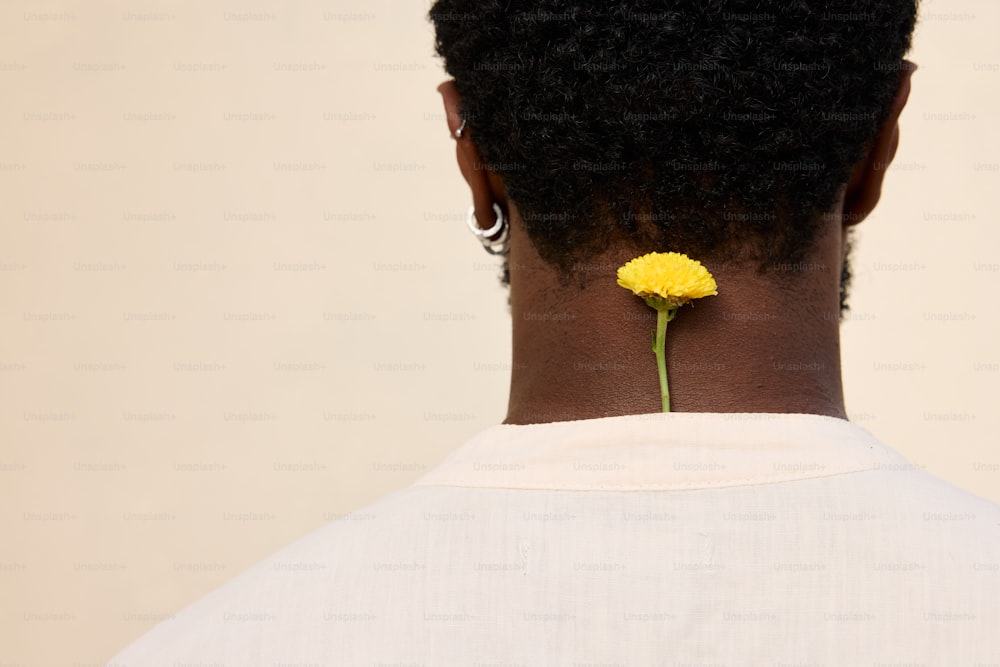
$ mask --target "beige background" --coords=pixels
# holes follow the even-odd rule
[[[434,86],[445,78],[433,53],[427,1],[316,2],[46,2],[6,0],[0,6],[0,300],[0,665],[81,665],[101,663],[145,629],[293,539],[409,483],[475,431],[503,420],[508,380],[509,316],[494,262],[463,227],[467,200]],[[1000,6],[990,0],[927,1],[911,58],[920,64],[902,124],[902,144],[877,213],[863,225],[853,296],[854,318],[843,325],[847,403],[853,418],[921,466],[981,496],[1000,502],[1000,454],[996,450],[1000,256],[993,200],[1000,175],[1000,50],[995,39]]]

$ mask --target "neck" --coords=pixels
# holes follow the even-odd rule
[[[843,258],[839,234],[830,234],[808,261],[759,275],[754,267],[705,264],[717,279],[719,295],[697,300],[681,308],[667,330],[665,350],[672,412],[746,412],[807,413],[846,418],[841,380],[839,334],[839,283]],[[640,253],[610,252],[580,268],[583,287],[561,285],[555,272],[540,259],[514,219],[510,260],[513,355],[510,397],[506,424],[524,424],[661,412],[661,399],[651,336],[656,324],[656,312],[629,291],[615,284],[616,268]]]

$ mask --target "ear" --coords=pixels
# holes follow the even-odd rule
[[[845,192],[842,224],[846,226],[857,224],[866,218],[876,206],[880,198],[885,173],[896,153],[899,142],[899,130],[898,119],[908,99],[911,87],[911,76],[918,66],[910,61],[903,60],[899,86],[888,115],[871,144],[866,156],[853,170]]]
[[[472,130],[467,122],[460,138],[455,134],[462,125],[461,108],[461,97],[452,79],[439,85],[437,89],[443,99],[449,132],[456,141],[456,156],[459,168],[471,191],[476,218],[481,228],[488,229],[493,225],[496,219],[493,203],[499,204],[509,218],[506,197],[499,177],[491,173],[482,162],[478,150],[471,138]]]

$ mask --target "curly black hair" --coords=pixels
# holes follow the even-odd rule
[[[528,235],[539,254],[569,281],[576,267],[615,242],[639,249],[683,251],[704,261],[737,259],[755,262],[761,271],[800,263],[814,246],[820,223],[890,111],[917,15],[916,0],[436,0],[429,13],[436,30],[436,48],[462,97],[461,111],[486,167],[502,177],[508,196],[517,204]]]

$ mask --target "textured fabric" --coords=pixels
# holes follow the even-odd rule
[[[494,426],[473,437],[416,482],[298,540],[153,629],[110,662],[109,666],[450,665],[658,665],[872,666],[913,665],[968,667],[1000,663],[1000,507],[926,473],[849,421],[813,415],[676,413],[619,417],[547,424]]]

